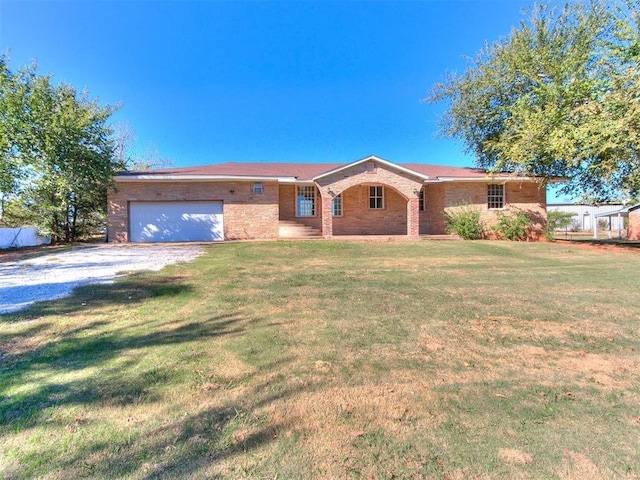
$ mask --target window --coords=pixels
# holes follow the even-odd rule
[[[425,193],[424,189],[421,189],[419,195],[419,211],[421,212],[425,211]]]
[[[315,216],[316,212],[316,191],[315,186],[297,186],[296,205],[296,216],[303,217]]]
[[[383,186],[369,186],[369,209],[383,209],[384,207]]]
[[[500,209],[504,208],[504,184],[488,184],[488,190],[487,203],[489,209]]]
[[[264,193],[264,189],[263,184],[262,182],[254,182],[252,185],[252,194],[257,195],[261,195]]]
[[[342,194],[338,195],[332,199],[332,215],[338,217],[342,216],[343,214],[343,209]]]

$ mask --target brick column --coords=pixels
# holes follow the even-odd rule
[[[322,234],[324,238],[331,238],[333,235],[333,228],[332,205],[332,198],[329,196],[322,196]]]
[[[414,239],[419,239],[419,198],[412,196],[407,200],[407,236]]]

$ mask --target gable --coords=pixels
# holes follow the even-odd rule
[[[423,185],[425,180],[424,176],[385,161],[381,161],[375,157],[368,158],[331,171],[314,178],[315,183],[319,186],[324,195],[336,196],[348,189],[357,185],[384,185],[392,188],[406,198],[416,197]]]

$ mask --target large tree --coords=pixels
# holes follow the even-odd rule
[[[431,102],[444,100],[449,103],[441,125],[442,133],[462,140],[468,152],[474,154],[478,166],[496,171],[512,171],[546,178],[560,176],[570,180],[564,187],[564,193],[585,196],[595,200],[609,198],[624,192],[634,197],[640,190],[640,24],[637,0],[617,4],[596,0],[587,4],[570,3],[561,8],[552,8],[546,4],[534,6],[527,18],[504,39],[487,45],[472,58],[463,74],[450,74],[445,81],[434,86],[427,100]]]
[[[2,82],[0,86],[0,99],[2,111],[0,119],[0,152],[2,156],[0,167],[0,190],[12,195],[12,207],[17,217],[35,224],[43,234],[51,235],[53,241],[73,241],[81,236],[92,232],[104,218],[107,189],[111,187],[114,173],[125,167],[114,157],[114,142],[107,122],[115,107],[103,107],[88,98],[86,94],[78,94],[74,88],[65,84],[53,84],[50,76],[37,75],[33,66],[22,69],[16,74],[11,73],[4,58],[0,58],[0,70]]]

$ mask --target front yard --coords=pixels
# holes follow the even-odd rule
[[[485,242],[427,242],[369,243],[319,241],[220,244],[208,247],[207,254],[186,265],[171,266],[158,273],[138,273],[110,285],[85,286],[66,299],[37,304],[22,312],[0,316],[0,478],[27,478],[409,478],[460,479],[479,478],[638,478],[640,474],[640,252],[583,248],[564,244]]]

